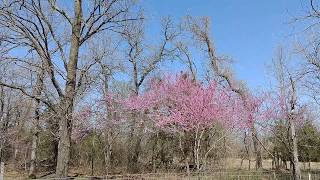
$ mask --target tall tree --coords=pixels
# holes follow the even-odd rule
[[[139,17],[130,14],[135,1],[127,0],[96,0],[85,3],[80,0],[75,0],[72,2],[49,0],[43,1],[39,0],[9,1],[3,0],[0,6],[0,28],[5,34],[2,45],[7,45],[8,52],[5,56],[9,59],[17,59],[22,60],[22,57],[30,56],[30,52],[34,52],[45,64],[46,74],[49,80],[45,85],[55,89],[54,93],[48,92],[44,93],[52,97],[39,98],[30,93],[22,86],[18,84],[11,84],[7,82],[0,82],[1,85],[18,90],[30,97],[42,102],[55,112],[59,121],[59,136],[58,153],[56,169],[56,177],[63,177],[67,176],[70,157],[72,123],[75,99],[87,73],[92,66],[96,63],[91,61],[81,68],[79,65],[79,56],[81,49],[92,37],[100,35],[103,31],[116,32],[122,32],[123,22],[135,20]],[[65,9],[72,9],[73,13],[68,13]],[[13,53],[14,50],[18,50],[22,53]],[[23,63],[28,63],[24,59]]]
[[[299,117],[298,114],[298,110],[297,87],[297,83],[301,78],[301,76],[293,76],[292,72],[290,72],[288,67],[290,63],[286,59],[282,48],[278,49],[276,60],[275,58],[274,63],[275,76],[279,83],[279,108],[281,109],[283,116],[282,116],[287,122],[287,127],[289,131],[290,138],[289,143],[289,149],[291,156],[291,163],[293,166],[292,170],[295,180],[301,179],[301,173],[299,165],[298,144],[296,129],[296,123]]]
[[[298,149],[296,127],[295,123],[297,119],[296,118],[296,109],[297,103],[296,86],[295,82],[292,77],[292,76],[289,77],[291,88],[290,109],[288,120],[291,133],[292,151],[292,157],[293,171],[294,179],[297,180],[301,179],[301,173],[299,163]]]
[[[40,101],[41,100],[37,99],[33,101],[35,101],[34,108],[34,115],[32,125],[33,123],[33,128],[31,154],[31,159],[29,173],[29,177],[33,178],[35,177],[36,169],[36,163],[37,159],[36,156],[38,145],[37,146],[39,133],[39,129],[40,113],[41,115],[40,108]],[[35,87],[34,85],[33,90],[33,96],[37,97],[41,97],[41,95],[43,91],[44,76],[45,74],[44,69],[42,66],[38,71],[36,81]]]
[[[155,45],[155,48],[148,48],[151,44],[146,44],[147,42],[144,35],[144,30],[143,21],[129,22],[126,29],[123,34],[123,38],[125,39],[128,49],[127,53],[127,57],[132,69],[129,73],[132,75],[133,87],[133,94],[138,97],[141,87],[148,76],[164,61],[166,57],[170,56],[174,50],[169,48],[172,41],[176,38],[177,34],[173,23],[170,18],[164,18],[162,21],[162,29],[161,39],[159,44]],[[134,113],[133,118],[132,124],[130,125],[130,129],[128,141],[128,171],[134,173],[138,172],[138,164],[139,154],[141,150],[141,139],[144,127],[142,122],[139,127],[136,126],[140,123],[137,122],[138,115]]]
[[[250,109],[250,105],[245,103],[249,102],[247,99],[251,96],[244,84],[239,81],[235,79],[230,68],[223,66],[223,62],[221,60],[216,54],[215,48],[211,37],[210,36],[210,26],[209,19],[207,18],[194,19],[190,17],[187,17],[187,25],[192,33],[194,37],[200,44],[204,46],[209,58],[210,62],[211,68],[216,76],[224,81],[235,93],[239,94],[242,99],[245,106]],[[262,159],[261,146],[258,138],[258,134],[254,122],[254,118],[250,120],[251,124],[251,131],[254,149],[256,157],[256,169],[262,169]]]

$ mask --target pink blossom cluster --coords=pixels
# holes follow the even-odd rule
[[[217,123],[226,127],[237,128],[247,128],[258,122],[267,122],[271,120],[283,119],[288,118],[288,103],[284,102],[285,98],[273,94],[253,95],[248,92],[243,95],[234,92],[229,88],[219,85],[216,81],[212,81],[206,84],[195,81],[186,74],[181,74],[174,77],[170,76],[166,76],[160,79],[152,79],[149,83],[144,93],[124,99],[120,98],[113,94],[109,94],[93,106],[88,106],[81,109],[75,117],[75,137],[81,137],[93,131],[97,132],[105,130],[107,128],[114,128],[131,118],[130,113],[134,112],[138,112],[147,116],[150,120],[154,121],[156,126],[168,131],[192,131],[196,129],[205,129]]]
[[[211,126],[215,123],[219,123],[228,126],[235,126],[244,127],[248,123],[244,120],[251,110],[246,109],[243,102],[239,96],[231,91],[230,89],[219,86],[217,82],[213,81],[209,82],[207,85],[194,81],[186,73],[173,78],[168,76],[160,80],[154,79],[151,82],[149,86],[149,90],[142,95],[132,97],[126,100],[125,104],[129,109],[144,112],[148,114],[152,120],[154,120],[159,127],[172,129],[176,128],[188,131],[198,128],[203,129]]]
[[[126,120],[124,113],[126,111],[122,107],[123,101],[114,94],[109,93],[104,97],[100,100],[96,101],[94,104],[82,107],[74,116],[72,138],[78,140],[93,132],[97,133],[101,133],[105,130],[109,128],[113,128],[118,125],[122,123]]]
[[[72,139],[78,140],[82,138],[93,131],[94,129],[94,125],[91,121],[93,115],[93,111],[91,107],[90,106],[86,106],[82,108],[81,108],[79,112],[76,113],[73,119],[73,124]]]

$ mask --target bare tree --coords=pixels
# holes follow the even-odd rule
[[[278,48],[277,56],[273,63],[274,72],[277,80],[278,80],[279,84],[280,98],[281,96],[284,105],[283,109],[287,115],[286,119],[289,138],[289,144],[285,143],[285,140],[277,135],[279,140],[284,143],[285,147],[287,147],[291,155],[291,163],[293,166],[292,170],[294,179],[298,180],[301,179],[301,173],[299,165],[299,159],[297,141],[296,129],[295,124],[297,120],[298,115],[297,100],[297,81],[301,80],[301,75],[293,76],[288,67],[288,63],[285,58],[284,53],[282,48]],[[286,106],[290,106],[287,108]]]
[[[295,124],[296,108],[297,101],[296,92],[296,86],[295,82],[292,77],[292,76],[289,77],[291,88],[290,111],[288,119],[289,119],[289,124],[291,132],[292,151],[293,165],[293,171],[294,179],[297,180],[301,179],[301,174],[299,165],[298,152],[297,140]]]
[[[222,67],[223,64],[219,58],[216,54],[214,46],[212,40],[210,36],[210,24],[208,18],[196,19],[190,18],[192,17],[187,17],[187,24],[194,37],[200,44],[204,46],[206,51],[208,54],[212,69],[215,74],[225,82],[226,82],[229,87],[242,98],[246,107],[246,99],[248,95],[248,91],[244,84],[236,80],[233,75],[231,71],[228,67]],[[258,138],[258,134],[253,121],[251,124],[251,130],[253,141],[254,149],[256,156],[256,169],[262,169],[262,157],[260,144]]]
[[[90,51],[93,51],[89,55],[95,57],[98,65],[97,70],[98,73],[96,75],[98,80],[98,89],[102,89],[102,98],[105,103],[105,111],[106,117],[104,117],[107,122],[102,122],[103,126],[102,137],[103,135],[105,146],[104,144],[104,149],[105,173],[110,174],[113,168],[112,169],[113,148],[116,138],[119,133],[116,129],[112,121],[116,115],[115,116],[115,112],[112,112],[112,103],[115,103],[110,100],[109,96],[112,90],[110,86],[115,74],[119,72],[123,72],[123,63],[118,53],[120,53],[119,51],[120,41],[113,38],[109,38],[103,43],[94,43],[94,41],[90,47]]]
[[[1,82],[0,85],[15,89],[34,99],[39,100],[59,115],[59,140],[56,173],[56,177],[63,177],[67,176],[70,154],[72,123],[75,98],[82,83],[83,77],[92,65],[87,66],[79,72],[79,53],[82,46],[93,37],[104,31],[120,32],[124,22],[135,20],[139,17],[134,16],[130,17],[131,8],[134,3],[130,0],[114,0],[110,1],[104,0],[95,0],[85,4],[80,0],[75,0],[70,8],[70,5],[62,6],[64,2],[51,0],[44,1],[36,0],[26,0],[24,1],[2,1],[0,9],[0,27],[2,31],[6,32],[6,36],[2,38],[4,42],[9,45],[8,51],[15,49],[19,49],[25,51],[26,56],[31,51],[36,53],[39,58],[45,62],[46,75],[48,76],[50,85],[54,88],[55,92],[53,95],[55,101],[44,98],[37,97],[18,85]],[[67,8],[74,10],[72,15],[67,12]],[[60,28],[63,26],[67,27],[64,29]],[[8,56],[13,55],[8,52]]]
[[[319,95],[320,89],[320,81],[319,77],[320,67],[320,55],[319,51],[320,49],[319,28],[320,12],[319,5],[319,1],[315,0],[308,0],[306,3],[307,8],[306,13],[301,17],[295,18],[295,21],[299,22],[303,21],[305,26],[301,35],[304,39],[302,44],[302,42],[297,43],[297,47],[296,49],[298,54],[302,55],[302,60],[301,73],[304,77],[304,81],[303,85],[306,89],[309,95],[314,101],[318,106],[320,103],[320,99]]]
[[[186,42],[181,41],[177,43],[176,42],[176,46],[178,50],[177,58],[181,60],[182,62],[182,63],[186,64],[189,70],[193,80],[196,80],[197,76],[197,69],[193,59],[192,60],[192,55]]]
[[[164,18],[162,21],[162,35],[160,43],[154,47],[150,49],[145,43],[144,30],[143,21],[128,23],[126,31],[124,31],[123,36],[127,44],[128,49],[127,53],[128,60],[131,65],[132,71],[131,71],[133,78],[133,94],[137,96],[143,83],[147,77],[151,74],[164,59],[169,56],[173,53],[174,49],[169,49],[169,43],[173,41],[178,34],[175,29],[172,20],[169,18]],[[138,164],[139,154],[141,150],[141,137],[144,129],[143,122],[138,128],[136,127],[139,123],[137,121],[137,115],[133,115],[133,121],[131,126],[130,124],[130,129],[128,141],[128,168],[127,166],[129,172],[138,172]]]
[[[32,142],[31,153],[31,157],[29,173],[29,177],[35,177],[36,167],[36,162],[37,158],[36,158],[38,138],[40,129],[39,127],[40,115],[41,114],[40,109],[40,100],[33,100],[35,101],[34,110],[33,129]],[[44,68],[41,67],[38,71],[39,71],[37,74],[36,83],[33,88],[33,96],[37,97],[41,97],[41,96],[43,89],[43,85],[45,76],[45,72]]]

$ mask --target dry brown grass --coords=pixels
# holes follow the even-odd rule
[[[224,164],[226,169],[240,169],[241,165],[241,159],[239,158],[227,158]],[[272,169],[272,159],[266,159],[264,160],[263,161],[263,169]],[[320,162],[311,162],[310,165],[310,169],[313,170],[320,170]],[[242,169],[244,169],[248,170],[249,168],[249,161],[244,159],[241,170]],[[306,163],[300,162],[300,165],[301,169],[309,169],[308,164],[309,163]],[[254,169],[255,167],[255,161],[256,160],[252,159],[250,165],[250,169]],[[287,167],[290,167],[290,163],[291,162],[287,161]]]
[[[221,167],[226,170],[219,172],[211,172],[215,174],[206,174],[198,175],[190,177],[184,177],[186,173],[159,173],[156,178],[152,173],[139,175],[132,175],[134,179],[139,179],[143,176],[147,176],[143,179],[167,179],[171,180],[182,179],[215,179],[214,176],[219,176],[224,173],[226,176],[226,174],[232,178],[233,176],[235,177],[238,175],[251,177],[256,178],[259,176],[249,172],[254,171],[255,165],[255,161],[251,160],[251,165],[250,171],[245,170],[249,170],[249,160],[244,160],[240,171],[241,163],[241,158],[228,158],[222,162]],[[27,179],[27,172],[23,171],[16,171],[13,167],[7,166],[6,169],[5,176],[4,180],[22,180]],[[72,169],[72,172],[70,172],[72,175],[77,174],[82,177],[86,175],[90,175],[89,170],[81,169]],[[271,170],[272,166],[272,159],[263,160],[263,168],[266,170]],[[311,162],[310,164],[311,170],[320,170],[320,162]],[[301,169],[308,168],[308,163],[300,163]],[[264,177],[270,175],[260,175],[260,179]],[[242,174],[242,172],[249,173],[249,174]],[[289,162],[287,162],[288,166],[289,168]]]

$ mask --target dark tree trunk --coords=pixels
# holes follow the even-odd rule
[[[4,142],[3,144],[4,138],[4,131],[3,133],[4,125],[3,121],[4,113],[4,87],[2,86],[0,86],[0,133],[1,131],[0,138],[0,163],[3,162],[3,148]]]
[[[256,128],[255,128],[253,124],[251,128],[252,133],[253,147],[255,152],[256,158],[256,166],[255,164],[256,169],[262,169],[262,159],[261,148],[258,140]]]
[[[36,168],[36,160],[37,146],[39,131],[40,110],[40,100],[35,100],[35,109],[33,123],[33,131],[32,140],[31,157],[29,173],[29,177],[31,178],[35,178]],[[40,97],[42,93],[43,88],[44,72],[45,74],[43,67],[38,74],[37,76],[36,85],[35,85],[33,94],[38,97]]]
[[[140,169],[139,166],[139,157],[141,150],[141,138],[143,129],[142,125],[138,126],[137,123],[134,122],[133,125],[134,129],[131,129],[131,131],[128,144],[128,160],[127,169],[129,173],[138,173]],[[135,121],[137,117],[134,115],[135,120],[134,121]]]
[[[70,120],[67,116],[66,118],[62,118],[60,119],[59,128],[59,133],[58,152],[57,161],[56,172],[56,176],[59,177],[67,177],[69,161],[70,160],[70,156],[71,136],[71,118]],[[65,114],[69,112],[69,111],[66,112],[62,114]]]
[[[72,128],[72,123],[74,104],[76,83],[76,79],[79,48],[80,46],[80,33],[81,29],[82,9],[82,4],[81,0],[74,0],[74,10],[75,14],[74,19],[72,26],[71,44],[70,51],[69,61],[67,67],[67,79],[66,83],[65,96],[61,104],[61,108],[62,113],[60,114],[59,129],[59,136],[58,153],[56,171],[56,177],[66,177],[68,172],[68,168],[70,157],[71,136]]]
[[[141,149],[141,138],[143,130],[143,123],[139,124],[141,123],[138,122],[140,117],[134,112],[132,119],[132,123],[128,140],[128,153],[127,162],[128,160],[127,167],[127,171],[130,173],[138,173],[139,171],[139,157]],[[133,62],[134,88],[134,92],[137,97],[139,95],[139,91],[140,85],[138,81],[138,74],[137,65],[135,61]]]

